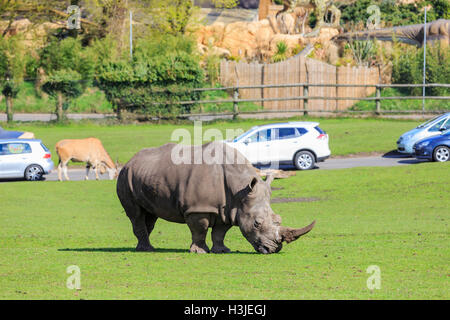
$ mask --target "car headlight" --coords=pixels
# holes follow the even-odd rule
[[[430,142],[428,141],[424,141],[426,142],[422,142],[418,144],[417,143],[417,147],[422,148],[427,146]]]

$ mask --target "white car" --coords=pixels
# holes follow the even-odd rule
[[[405,133],[398,139],[397,144],[397,148],[398,152],[408,154],[414,154],[413,145],[420,140],[430,137],[440,135],[445,131],[450,129],[450,113],[446,113],[423,123],[416,128]]]
[[[323,161],[328,158],[331,154],[328,143],[329,138],[327,133],[319,127],[319,123],[315,122],[288,122],[256,126],[231,141],[226,141],[226,143],[241,152],[252,164],[261,165],[269,164],[277,166],[279,164],[293,164],[298,170],[306,170],[314,168],[315,163]]]
[[[0,139],[0,179],[9,178],[23,178],[29,181],[34,181],[41,180],[45,174],[50,173],[53,169],[54,165],[51,157],[51,153],[47,147],[43,144],[41,140],[29,139]]]

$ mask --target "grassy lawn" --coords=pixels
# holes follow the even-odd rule
[[[1,124],[6,129],[25,131],[31,131],[49,147],[53,153],[55,162],[57,161],[56,152],[54,148],[56,142],[62,139],[96,137],[101,139],[106,149],[114,160],[118,159],[122,163],[128,161],[135,153],[143,148],[158,146],[171,141],[171,136],[174,130],[182,128],[189,129],[193,138],[193,124],[147,124],[125,125],[109,125],[84,122],[79,122],[66,125],[18,123],[11,125]],[[226,139],[226,129],[239,129],[246,130],[255,125],[277,122],[294,121],[319,121],[320,125],[330,135],[330,148],[333,156],[361,153],[380,152],[386,152],[396,149],[396,141],[401,134],[415,127],[423,121],[408,121],[376,119],[354,119],[348,118],[328,119],[324,118],[318,119],[297,117],[286,120],[240,120],[235,122],[227,121],[217,122],[203,125],[203,133],[209,129],[219,129]]]
[[[37,95],[33,82],[23,82],[17,96],[13,101],[13,109],[15,113],[55,113],[56,102],[54,98],[44,94],[43,96]],[[71,101],[67,112],[72,113],[114,113],[113,105],[106,99],[104,92],[95,87],[88,87],[83,95]],[[233,111],[233,103],[224,103],[210,104],[199,105],[195,106],[191,113],[213,112],[211,113],[229,112]],[[209,91],[202,94],[202,100],[227,100],[232,99],[232,94],[222,91]],[[239,103],[239,110],[244,112],[262,110],[261,106],[249,102]],[[6,112],[6,106],[5,101],[1,95],[0,100],[0,112]]]
[[[422,100],[405,100],[389,100],[381,101],[381,110],[399,111],[406,110],[422,110]],[[426,100],[425,105],[425,109],[434,111],[439,110],[450,110],[450,100]],[[374,101],[359,101],[353,105],[350,110],[369,111],[375,111],[376,107]],[[403,92],[396,88],[386,88],[381,91],[381,97],[398,97],[407,96],[411,95]],[[371,97],[375,97],[374,93]]]
[[[30,82],[24,82],[21,86],[18,95],[14,100],[14,106],[13,108],[15,113],[53,113],[55,110],[55,102],[54,98],[47,96],[40,96],[36,94],[34,83]],[[69,108],[66,112],[73,113],[114,113],[113,107],[107,99],[102,91],[95,87],[89,87],[83,95],[71,101]],[[381,110],[422,110],[422,100],[388,100],[381,102]],[[233,112],[233,103],[222,103],[212,104],[196,105],[191,111],[193,113],[212,113]],[[219,90],[217,91],[209,91],[203,93],[201,100],[225,100],[232,99],[233,93]],[[426,110],[450,110],[450,101],[440,100],[426,100]],[[375,110],[375,101],[358,101],[350,110],[371,111]],[[239,103],[239,110],[242,112],[257,111],[263,109],[260,105],[249,102]],[[396,96],[408,96],[396,88],[386,88],[381,91],[381,97]],[[0,112],[6,112],[6,106],[3,97],[0,97]]]
[[[55,113],[56,103],[55,99],[48,95],[42,96],[37,96],[33,82],[24,82],[21,86],[17,96],[13,101],[13,109],[15,113]],[[73,113],[109,113],[113,112],[112,106],[107,100],[103,92],[96,88],[88,88],[84,94],[71,102],[68,112]],[[0,112],[6,112],[6,108],[5,99],[0,99]]]
[[[306,225],[316,218],[317,223],[312,232],[292,244],[286,245],[279,254],[267,255],[256,254],[237,228],[232,228],[227,235],[226,243],[233,253],[223,255],[203,255],[189,254],[190,234],[187,226],[159,220],[152,235],[152,243],[159,251],[152,253],[135,253],[134,248],[136,243],[130,224],[115,194],[115,181],[16,183],[0,183],[0,299],[291,299],[450,299],[448,262],[450,257],[449,234],[449,193],[448,174],[450,164],[426,163],[412,166],[385,168],[360,168],[326,171],[316,170],[298,173],[296,177],[274,181],[272,198],[286,198],[309,197],[318,201],[304,202],[273,203],[272,208],[283,217],[283,224],[297,227]],[[66,267],[77,264],[81,271],[81,290],[75,291],[66,288]],[[381,290],[369,290],[366,285],[369,275],[366,271],[370,265],[377,265],[381,271]]]

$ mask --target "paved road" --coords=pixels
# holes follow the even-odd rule
[[[416,164],[423,162],[414,158],[396,154],[388,154],[383,156],[359,157],[329,159],[324,162],[318,163],[316,168],[322,170],[326,170],[341,169],[357,167],[383,167],[398,166]],[[70,179],[76,181],[85,179],[85,169],[70,169],[68,173]],[[47,181],[57,181],[57,170],[46,176]],[[91,170],[89,177],[91,180],[95,180],[95,173]],[[108,174],[106,173],[100,176],[102,180],[108,179]],[[284,166],[283,169],[292,169],[292,167]]]
[[[332,170],[359,167],[387,167],[409,165],[419,164],[427,161],[418,160],[414,158],[398,154],[394,152],[385,155],[365,157],[332,158],[320,163],[316,164],[316,169],[325,170]],[[87,170],[78,168],[79,169],[69,169],[68,173],[69,177],[72,181],[79,181],[84,180],[86,171]],[[56,168],[53,172],[46,176],[46,181],[58,181],[57,172]],[[95,173],[91,170],[89,174],[89,180],[95,180]],[[108,174],[106,173],[103,175],[99,175],[101,180],[108,180]],[[291,166],[282,166],[282,169],[289,170],[296,169]],[[0,183],[5,182],[18,181],[20,180],[0,180]]]

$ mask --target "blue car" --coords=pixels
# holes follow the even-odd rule
[[[30,132],[24,132],[14,131],[4,130],[4,129],[0,127],[0,139],[34,139],[34,134]]]
[[[413,148],[414,150],[414,156],[419,159],[427,159],[431,161],[444,162],[450,160],[450,130],[448,130],[444,132],[443,131],[442,135],[432,137],[421,140],[416,143]]]
[[[414,152],[413,147],[415,143],[426,138],[434,136],[440,136],[442,132],[450,129],[450,112],[444,114],[430,120],[420,125],[416,128],[405,133],[398,139],[397,144],[397,148],[398,152],[406,154],[413,154]]]

